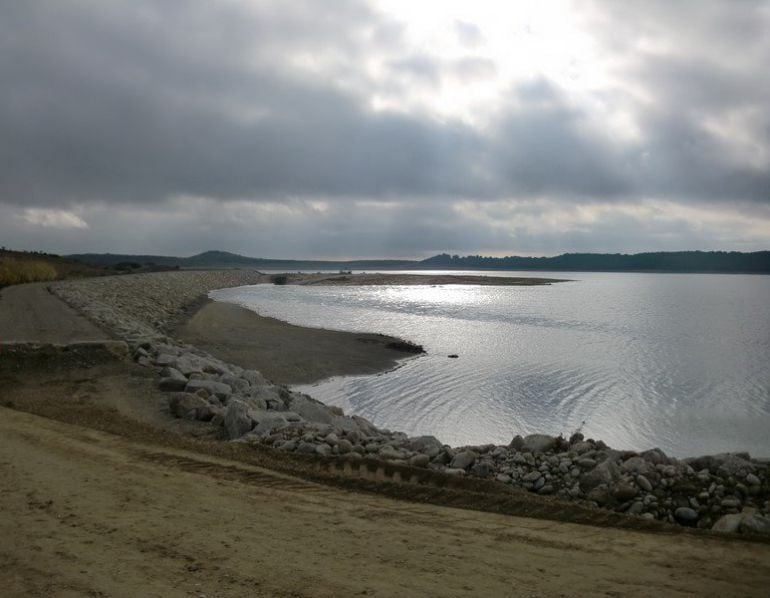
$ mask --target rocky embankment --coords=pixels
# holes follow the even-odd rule
[[[516,436],[509,444],[453,448],[430,436],[413,437],[383,429],[358,416],[346,416],[339,408],[328,406],[284,386],[272,384],[258,372],[223,362],[200,350],[167,337],[162,331],[191,303],[211,289],[256,283],[260,275],[250,271],[180,272],[104,278],[56,284],[53,291],[115,335],[127,341],[135,361],[156,371],[160,388],[168,393],[168,407],[172,416],[203,421],[215,427],[224,440],[269,445],[280,450],[323,457],[345,455],[352,460],[370,458],[456,475],[484,478],[542,495],[552,495],[597,508],[610,509],[646,519],[654,519],[695,527],[750,534],[770,534],[770,472],[768,463],[752,459],[746,454],[726,454],[679,460],[666,455],[659,448],[641,452],[613,450],[601,442],[576,434],[568,439],[543,435]]]

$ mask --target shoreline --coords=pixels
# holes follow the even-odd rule
[[[605,512],[627,513],[637,519],[661,521],[692,528],[751,533],[770,534],[770,466],[745,454],[715,455],[686,459],[671,458],[658,448],[640,452],[613,449],[602,442],[575,434],[569,439],[538,434],[514,438],[509,445],[451,447],[430,436],[411,438],[405,434],[383,429],[356,415],[351,416],[284,386],[268,383],[259,371],[223,361],[196,346],[177,341],[159,331],[186,311],[184,306],[210,289],[244,285],[240,278],[255,277],[255,273],[210,272],[194,274],[145,275],[78,284],[56,289],[93,319],[111,323],[127,341],[134,361],[156,373],[158,386],[169,394],[169,413],[179,418],[208,422],[221,438],[284,452],[350,461],[352,470],[358,460],[368,459],[451,477],[484,480],[538,496],[539,500],[557,499]],[[115,284],[131,290],[116,301]],[[315,328],[300,330],[301,336]],[[190,294],[184,302],[182,290]],[[236,320],[246,316],[239,311]]]
[[[387,372],[397,367],[400,361],[425,353],[421,348],[402,339],[375,333],[358,333],[300,326],[270,317],[263,316],[252,310],[233,304],[204,298],[188,309],[185,318],[178,320],[169,330],[170,335],[199,348],[224,361],[241,367],[260,371],[265,378],[277,384],[292,385],[311,384],[337,376],[369,375]],[[402,345],[412,350],[397,349]]]

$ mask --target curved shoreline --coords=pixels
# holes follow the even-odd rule
[[[414,356],[418,351],[407,352],[393,347],[405,342],[395,337],[373,333],[357,333],[299,326],[261,315],[256,312],[234,304],[206,299],[196,310],[170,330],[171,335],[206,351],[215,357],[247,369],[256,369],[274,383],[289,385],[314,383],[334,376],[367,375],[384,372],[397,367],[399,361]]]
[[[538,434],[514,438],[509,445],[451,447],[430,436],[411,438],[405,434],[382,429],[361,417],[345,415],[342,411],[280,385],[269,384],[259,371],[224,362],[199,348],[170,338],[161,332],[206,290],[250,284],[242,280],[257,277],[253,272],[203,272],[101,279],[58,286],[55,291],[97,322],[103,323],[128,342],[134,361],[156,371],[161,390],[169,391],[168,408],[175,417],[210,422],[221,437],[258,446],[269,446],[284,452],[348,460],[352,468],[360,459],[373,459],[440,475],[483,479],[508,487],[608,511],[615,511],[690,527],[770,535],[770,466],[745,454],[715,455],[690,459],[671,458],[657,448],[641,452],[614,450],[599,440],[585,439],[579,433],[568,439]]]

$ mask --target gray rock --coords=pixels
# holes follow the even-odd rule
[[[475,451],[468,450],[457,453],[452,460],[450,466],[451,468],[462,469],[464,470],[471,466],[477,460],[478,455]]]
[[[471,469],[471,473],[475,476],[484,478],[485,477],[489,477],[495,472],[493,464],[484,460],[480,460],[475,462]]]
[[[267,385],[267,381],[262,375],[261,373],[255,370],[244,370],[240,373],[240,377],[249,382],[251,386],[262,386]]]
[[[211,380],[189,380],[185,389],[188,392],[193,393],[200,389],[207,391],[211,395],[215,396],[221,399],[227,399],[232,394],[232,390],[229,385]]]
[[[580,486],[583,491],[587,492],[601,484],[610,485],[619,477],[619,469],[615,464],[610,461],[604,461],[591,470],[581,475],[580,480]]]
[[[449,475],[456,476],[463,476],[467,473],[464,469],[456,468],[445,468],[444,473]]]
[[[324,456],[329,456],[332,451],[332,447],[325,443],[321,443],[315,446],[315,451],[317,455]]]
[[[429,455],[423,454],[416,454],[410,458],[408,462],[410,466],[423,468],[428,466],[430,459]]]
[[[308,454],[316,454],[316,444],[311,442],[301,441],[297,448],[297,453]]]
[[[396,449],[389,445],[384,445],[379,450],[379,455],[382,459],[389,460],[400,460],[404,459],[405,455],[402,451]]]
[[[538,480],[542,476],[541,472],[537,471],[532,471],[523,476],[522,479],[523,482],[534,482]]]
[[[597,461],[593,459],[589,458],[583,458],[576,461],[578,466],[584,469],[592,469],[597,465]]]
[[[195,357],[188,354],[183,354],[176,358],[173,364],[174,367],[186,376],[188,376],[193,373],[203,373],[203,368],[200,361]]]
[[[208,402],[196,395],[182,392],[169,396],[169,407],[170,411],[175,417],[180,418],[193,420],[200,419],[198,415],[203,415],[203,409],[207,413],[210,411]]]
[[[653,486],[646,476],[640,474],[636,478],[636,482],[642,490],[648,492],[652,492]]]
[[[353,444],[347,439],[343,439],[345,438],[339,440],[337,444],[339,454],[346,454],[353,451]]]
[[[438,455],[443,449],[443,445],[438,439],[433,436],[418,436],[420,437],[409,438],[405,445],[409,450],[425,454],[432,458]]]
[[[666,455],[660,448],[654,448],[649,450],[639,453],[642,458],[655,465],[660,464],[669,464],[669,459]]]
[[[155,365],[161,367],[173,366],[177,358],[173,355],[167,354],[159,354],[154,361]]]
[[[746,534],[753,534],[770,535],[770,517],[761,515],[755,512],[745,514],[740,523],[740,532]]]
[[[678,507],[674,512],[674,516],[677,521],[687,524],[691,524],[698,520],[698,516],[697,512],[693,509],[688,507]]]
[[[233,399],[229,402],[225,411],[224,418],[224,425],[228,438],[232,440],[239,438],[251,430],[253,425],[248,405],[242,401]]]
[[[538,452],[542,453],[550,451],[557,447],[559,440],[558,438],[542,434],[532,434],[527,436],[523,439],[523,443],[520,450],[524,452]]]
[[[611,497],[608,488],[602,484],[592,489],[588,492],[586,497],[588,501],[592,501],[596,503],[600,506],[603,506],[610,502]]]
[[[237,377],[231,374],[223,374],[219,381],[231,387],[234,392],[243,392],[248,391],[250,387],[250,383],[242,378],[241,377]]]
[[[728,497],[721,500],[720,505],[724,508],[740,508],[741,504],[740,499],[733,497]]]
[[[587,452],[593,449],[594,447],[593,443],[589,441],[579,441],[574,443],[570,446],[570,450],[573,451],[579,455]]]
[[[737,514],[728,514],[723,516],[718,520],[714,524],[711,529],[717,531],[725,533],[737,533],[744,515],[739,513]]]
[[[759,486],[761,483],[760,478],[753,474],[754,473],[748,473],[745,479],[746,483],[750,486]]]
[[[327,424],[332,424],[334,416],[330,410],[322,403],[303,395],[295,394],[291,399],[289,406],[290,409],[298,414],[303,418],[311,422],[315,422]]]
[[[621,482],[615,486],[613,491],[613,495],[618,501],[622,502],[626,502],[632,499],[637,496],[638,492],[636,488],[631,485],[624,482]]]
[[[158,383],[158,387],[163,391],[179,391],[184,390],[188,383],[187,378],[180,372],[174,368],[170,367],[166,367],[163,371],[163,376]]]
[[[644,475],[650,475],[651,472],[654,471],[654,467],[651,462],[644,458],[639,456],[634,456],[625,460],[621,465],[621,469],[626,472]]]

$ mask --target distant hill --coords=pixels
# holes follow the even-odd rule
[[[457,255],[441,254],[421,261],[407,260],[365,260],[343,261],[297,260],[254,258],[222,251],[207,251],[190,257],[106,254],[75,254],[66,257],[96,266],[112,266],[125,263],[185,268],[253,268],[259,270],[339,270],[412,269],[489,270],[573,271],[622,271],[677,272],[770,273],[770,251],[748,253],[715,251],[656,252],[633,254],[608,254],[578,253],[564,254],[553,257],[487,257],[476,255],[462,257]]]
[[[451,256],[447,254],[436,255],[421,262],[421,267],[431,266],[437,269],[483,269],[581,271],[638,271],[661,272],[770,273],[770,251],[762,251],[750,253],[714,251],[710,252],[694,251],[656,252],[633,254],[604,254],[582,253],[563,254],[555,257],[520,257],[514,256],[498,258],[478,256]]]
[[[198,268],[249,268],[271,270],[279,269],[283,270],[332,269],[380,269],[414,268],[420,264],[416,261],[396,260],[365,260],[343,261],[297,260],[261,258],[254,258],[227,252],[212,250],[188,257],[148,255],[112,254],[74,254],[66,257],[89,264],[103,266],[126,262],[134,262],[191,269]]]

